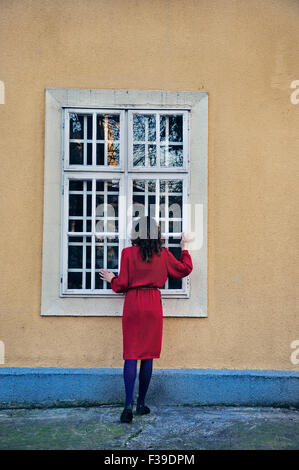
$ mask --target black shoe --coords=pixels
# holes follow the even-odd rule
[[[149,414],[150,412],[150,408],[144,405],[137,405],[136,410],[136,414],[139,415]]]
[[[131,422],[133,418],[133,414],[132,409],[131,407],[125,407],[121,415],[120,420],[123,423],[129,423]]]

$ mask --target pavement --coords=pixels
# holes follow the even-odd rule
[[[88,407],[0,409],[0,450],[74,450],[96,450],[100,449],[137,450],[141,449],[172,450],[221,450],[233,449],[252,450],[299,450],[299,410],[290,408],[202,406],[169,406],[151,407],[151,413],[143,416],[134,416],[132,423],[120,423],[119,418],[123,408],[120,404]]]

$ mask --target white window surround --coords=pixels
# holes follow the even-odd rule
[[[58,89],[52,88],[45,90],[45,150],[44,173],[44,210],[43,233],[42,278],[41,315],[60,316],[122,316],[123,295],[117,295],[112,298],[98,297],[62,297],[60,292],[61,226],[61,189],[63,142],[63,109],[69,107],[80,108],[90,108],[168,110],[190,110],[190,200],[191,205],[200,204],[203,209],[203,243],[200,249],[191,251],[194,268],[191,277],[190,298],[167,298],[167,293],[163,301],[164,317],[207,317],[207,200],[208,178],[208,92],[121,90]]]

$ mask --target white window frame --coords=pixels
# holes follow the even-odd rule
[[[164,316],[207,317],[207,140],[208,94],[204,92],[175,92],[131,90],[92,90],[46,89],[45,167],[44,180],[44,220],[41,315],[100,316],[121,316],[123,294],[100,294],[101,300],[93,294],[85,299],[82,295],[64,297],[60,290],[61,276],[59,265],[62,257],[53,255],[53,248],[56,253],[62,252],[63,241],[60,236],[62,219],[57,220],[57,209],[60,205],[61,212],[66,209],[61,203],[59,189],[62,185],[61,158],[66,156],[65,142],[62,131],[64,108],[71,108],[80,112],[118,112],[129,109],[128,114],[138,110],[144,114],[145,110],[166,113],[190,113],[193,124],[197,132],[191,133],[190,149],[191,165],[197,166],[198,176],[196,184],[197,203],[203,203],[203,246],[193,260],[194,263],[199,262],[199,270],[197,270],[197,281],[200,285],[191,290],[191,296],[184,294],[183,304],[179,304],[165,292]],[[152,179],[159,175],[164,179],[189,179],[188,172],[189,159],[185,159],[185,168],[162,169],[142,168],[129,175],[127,181],[131,178]],[[124,156],[125,148],[129,147],[124,138],[120,148],[120,167],[108,168],[101,168],[101,179],[119,179],[127,170],[129,174],[132,168],[126,168],[127,160]],[[80,178],[88,173],[84,170],[81,174],[82,166],[67,165],[68,171]],[[91,167],[89,164],[88,169],[92,178],[100,167]],[[187,217],[183,221],[183,230],[189,230]],[[127,192],[126,184],[122,184],[122,191]],[[105,300],[105,295],[115,298]],[[176,291],[175,298],[180,293]],[[188,185],[184,184],[184,190]]]

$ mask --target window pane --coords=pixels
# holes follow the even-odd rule
[[[96,232],[118,232],[119,203],[119,180],[104,180],[96,182],[96,206],[95,210],[96,220],[95,219],[96,227]]]
[[[171,167],[182,167],[183,165],[183,146],[178,146],[170,145],[169,147],[168,166]]]
[[[141,144],[134,144],[133,147],[133,165],[136,166],[145,166],[145,145]]]
[[[69,197],[69,215],[72,216],[82,216],[83,214],[83,195],[76,194],[74,195],[70,194]]]
[[[107,162],[109,166],[115,166],[119,165],[119,144],[112,143],[108,143],[107,150],[107,156],[108,160]]]
[[[166,120],[166,116],[162,116],[164,115],[160,116],[160,141],[162,141],[162,142],[166,140],[166,124],[167,126]]]
[[[149,165],[153,167],[156,166],[157,162],[156,153],[156,145],[150,145],[149,144],[148,149]]]
[[[71,141],[70,146],[70,164],[73,165],[73,164],[76,165],[83,164],[83,158],[84,160],[83,151],[84,147],[82,142],[76,143],[72,143]]]
[[[89,180],[85,180],[69,179],[69,231],[76,232],[80,231],[82,232],[91,231],[92,203],[92,182]]]
[[[97,114],[97,140],[120,140],[120,116],[116,114],[117,115],[101,114]]]
[[[69,245],[68,256],[68,267],[71,268],[82,268],[83,265],[82,260],[83,252],[83,248],[84,247],[76,245],[78,246]]]
[[[148,140],[151,141],[156,141],[156,116],[154,115],[148,115],[147,120],[148,118]]]
[[[169,278],[168,284],[168,288],[171,289],[181,289],[182,287],[182,279],[179,279]],[[181,248],[178,246],[179,247],[175,247],[169,246],[169,250],[175,257],[175,258],[179,260],[181,252]]]
[[[96,246],[95,257],[96,268],[98,268],[100,269],[104,267],[104,247],[102,246]]]
[[[102,167],[105,163],[105,149],[104,144],[97,144],[96,149],[96,164],[98,165],[102,165]]]
[[[140,114],[134,114],[133,117],[133,137],[134,141],[145,141],[145,116]]]
[[[82,272],[68,272],[68,289],[82,289]]]
[[[100,277],[98,273],[96,273],[95,278],[95,289],[103,289],[103,282]]]
[[[107,269],[117,269],[118,267],[118,246],[108,246],[107,249]]]
[[[84,117],[83,115],[79,115],[76,113],[70,113],[70,120],[69,118],[70,127],[69,131],[71,140],[72,139],[83,139],[84,137]]]
[[[181,115],[169,115],[169,141],[174,142],[183,142],[183,116]]]

